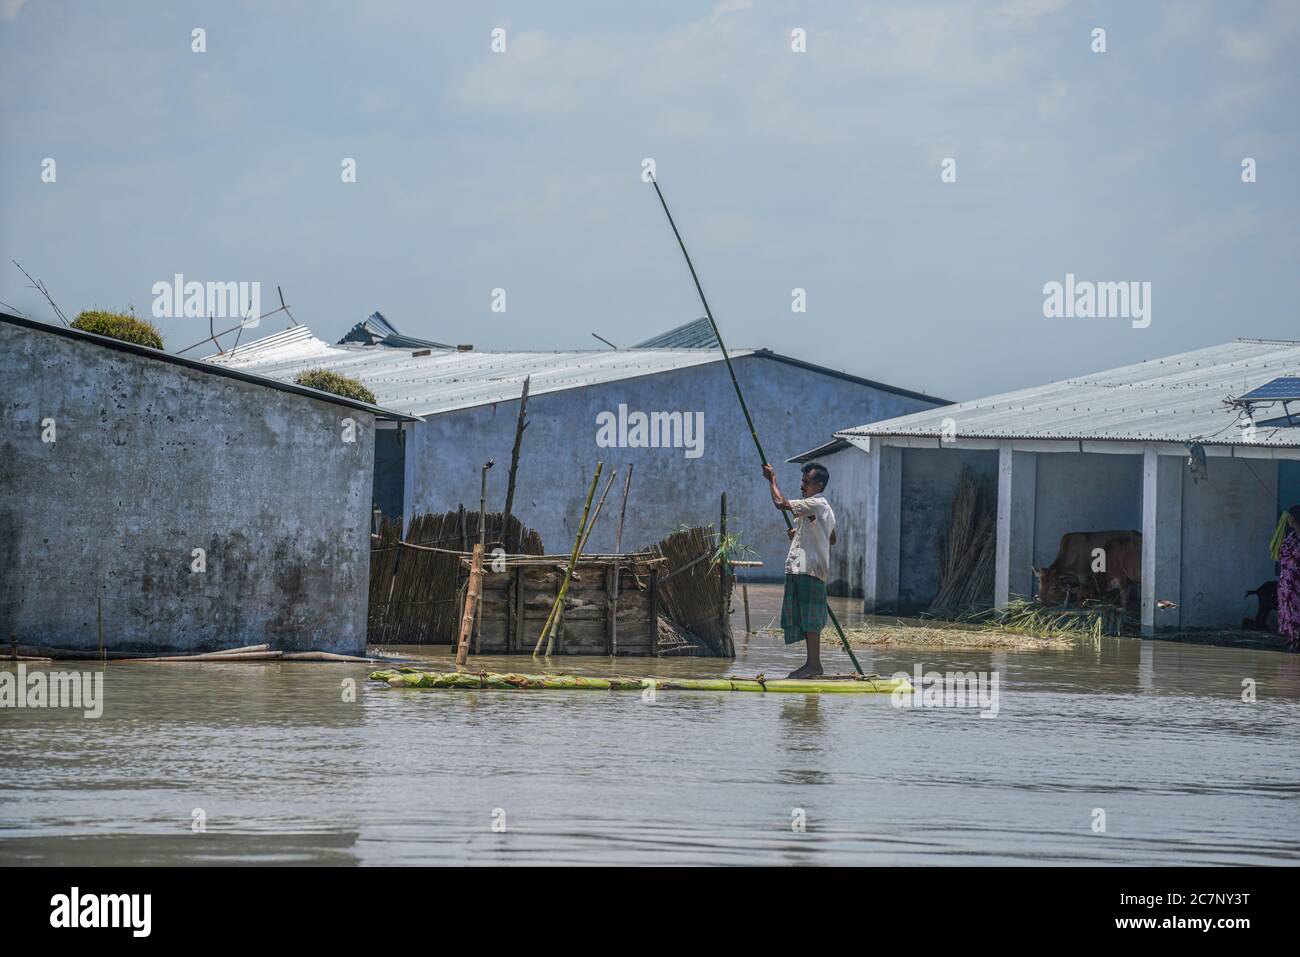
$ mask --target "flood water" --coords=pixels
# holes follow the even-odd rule
[[[544,863],[775,864],[1280,864],[1300,861],[1300,656],[1120,638],[1058,650],[1025,652],[881,650],[857,653],[868,671],[998,671],[999,714],[983,719],[977,707],[897,709],[888,696],[661,692],[649,703],[640,693],[400,691],[367,683],[368,666],[298,663],[57,665],[104,670],[104,712],[97,720],[68,709],[0,709],[0,864],[540,864]],[[738,637],[738,661],[564,658],[555,668],[587,674],[785,674],[801,653],[770,636]],[[773,594],[751,588],[755,628],[766,624]],[[491,670],[539,670],[529,658],[487,658]],[[405,648],[432,668],[450,668],[448,657]],[[828,648],[824,657],[833,670],[849,670],[843,655]],[[1242,701],[1243,679],[1254,679],[1257,701]],[[355,702],[343,700],[346,678],[356,680]]]

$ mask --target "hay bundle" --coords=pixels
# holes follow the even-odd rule
[[[969,467],[963,467],[953,499],[948,532],[937,537],[939,580],[938,593],[929,608],[929,613],[938,617],[954,617],[991,604],[995,562],[996,531],[995,493],[991,479],[978,477]]]
[[[734,583],[733,576],[727,575],[725,592],[715,558],[719,555],[717,536],[703,526],[682,527],[646,550],[667,559],[667,563],[658,580],[658,605],[661,614],[703,646],[701,654],[719,657],[735,657],[727,612]]]

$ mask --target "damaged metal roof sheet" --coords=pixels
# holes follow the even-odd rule
[[[425,349],[411,350],[379,346],[334,346],[316,337],[306,325],[300,325],[210,357],[206,361],[286,381],[309,369],[323,368],[359,379],[373,391],[380,405],[422,416],[518,399],[525,376],[531,376],[530,395],[561,391],[722,361],[721,352],[701,349],[655,349],[534,352],[504,352]],[[752,350],[735,350],[732,357],[751,355]]]
[[[633,348],[683,348],[714,349],[719,348],[719,342],[707,317],[702,317],[673,328],[636,344]]]
[[[1230,401],[1279,376],[1300,374],[1300,341],[1244,339],[1039,386],[915,413],[836,432],[835,437],[882,436],[943,437],[945,419],[954,422],[957,438],[1195,442],[1204,444],[1300,447],[1300,428],[1271,423],[1276,412],[1256,410],[1253,442],[1245,438],[1240,411]]]

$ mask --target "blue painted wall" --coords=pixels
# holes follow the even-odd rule
[[[729,528],[754,547],[764,565],[750,580],[780,580],[788,544],[782,521],[771,504],[752,442],[724,365],[720,363],[530,397],[515,503],[516,515],[541,533],[548,552],[570,551],[595,461],[621,472],[587,549],[613,550],[623,478],[628,463],[636,464],[623,541],[625,550],[659,540],[680,523],[717,525],[720,492],[728,492]],[[782,464],[786,458],[828,441],[835,430],[917,411],[935,404],[752,354],[733,361],[768,456],[787,495],[798,495],[799,466]],[[405,514],[477,506],[480,466],[491,457],[499,464],[489,472],[488,508],[502,508],[518,405],[516,401],[443,414],[415,425],[407,439]],[[688,459],[681,448],[598,448],[597,414],[616,411],[622,402],[631,410],[703,412],[704,445],[700,457]],[[838,482],[833,473],[827,492],[834,507]]]

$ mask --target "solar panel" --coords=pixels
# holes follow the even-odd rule
[[[1254,402],[1265,401],[1283,401],[1300,400],[1300,377],[1279,377],[1239,397],[1238,401]]]

